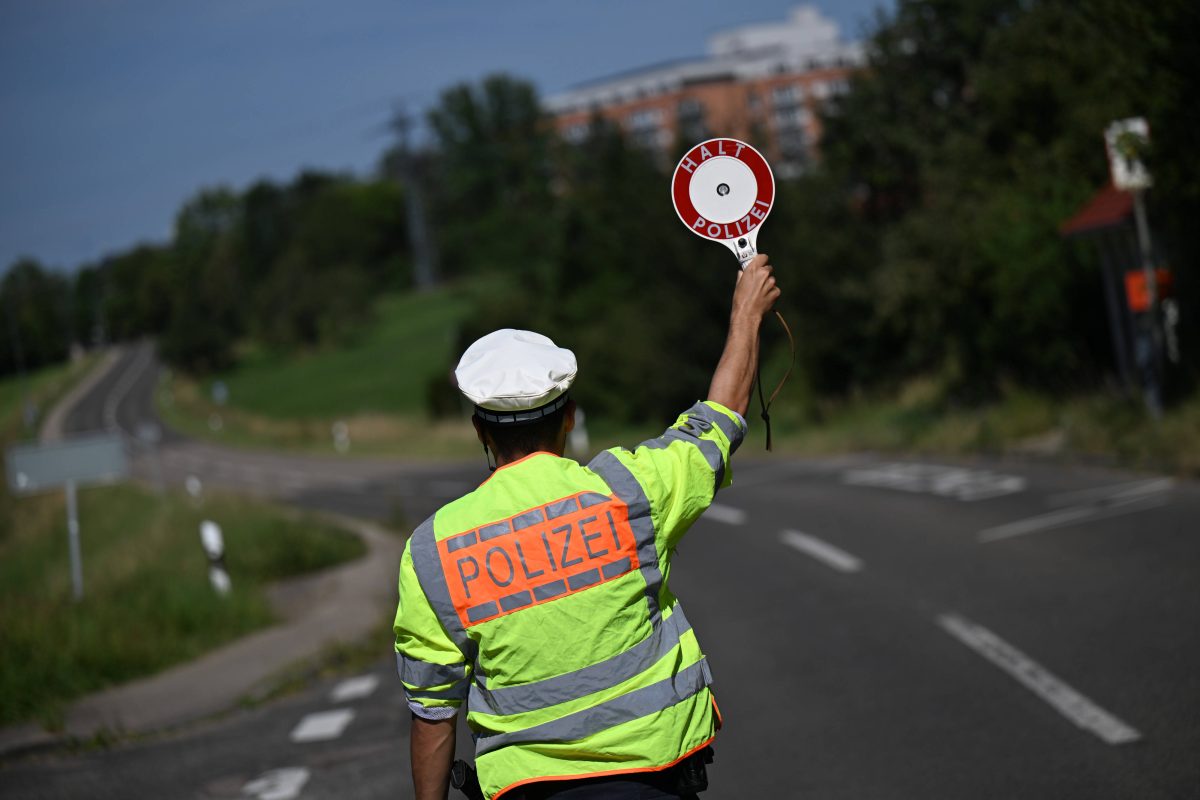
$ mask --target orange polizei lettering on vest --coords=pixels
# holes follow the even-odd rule
[[[527,510],[512,517],[438,540],[438,551],[452,602],[465,628],[534,605],[553,600],[613,580],[639,568],[637,543],[628,519],[628,507],[617,498],[587,491]],[[554,509],[572,509],[550,518]],[[584,508],[585,498],[593,502]]]

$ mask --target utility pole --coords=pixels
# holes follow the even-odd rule
[[[437,283],[435,247],[428,223],[421,183],[410,147],[410,134],[414,124],[407,112],[402,107],[394,114],[391,126],[397,136],[398,144],[396,151],[396,176],[403,191],[414,265],[414,281],[418,291],[427,291],[435,287]]]
[[[1157,280],[1153,258],[1153,247],[1146,215],[1144,197],[1145,189],[1136,189],[1132,191],[1137,235],[1142,270],[1145,279],[1148,307],[1145,313],[1150,329],[1151,356],[1150,365],[1151,376],[1147,390],[1147,406],[1152,416],[1157,419],[1163,414],[1162,395],[1163,366],[1162,361],[1162,332],[1159,318]]]

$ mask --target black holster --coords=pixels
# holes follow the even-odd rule
[[[462,760],[455,760],[452,765],[450,775],[451,786],[464,794],[470,800],[484,800],[477,773],[473,767]]]
[[[704,791],[708,788],[708,782],[706,765],[713,762],[713,748],[705,747],[679,763],[676,769],[677,779],[677,790],[680,796],[694,795]]]

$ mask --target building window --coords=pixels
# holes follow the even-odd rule
[[[781,160],[790,167],[789,174],[799,174],[808,163],[810,156],[809,151],[808,138],[804,128],[800,127],[789,127],[776,130]]]
[[[663,131],[662,127],[663,113],[660,108],[646,108],[630,113],[625,120],[630,139],[635,145],[649,149],[659,149],[663,136]]]
[[[772,90],[772,102],[775,107],[790,107],[802,99],[802,93],[798,86],[794,84],[784,84],[775,86]]]
[[[682,98],[677,107],[677,127],[680,137],[686,142],[700,141],[709,137],[707,127],[705,123],[705,110],[703,104],[695,98]]]
[[[777,109],[773,115],[773,119],[777,128],[789,128],[804,127],[810,124],[812,120],[812,115],[810,111],[802,106],[795,106],[791,107]]]
[[[631,113],[627,118],[627,124],[631,130],[642,130],[656,127],[661,123],[662,117],[662,109],[654,108],[649,109],[644,109]]]

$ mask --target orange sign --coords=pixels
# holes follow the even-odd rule
[[[463,626],[467,627],[606,582],[638,568],[637,544],[628,520],[628,507],[616,497],[585,491],[438,541],[438,550],[450,595]]]
[[[1149,293],[1144,270],[1133,270],[1125,273],[1125,284],[1127,299],[1130,310],[1136,313],[1149,311],[1150,304]],[[1157,287],[1157,294],[1160,299],[1171,296],[1173,288],[1172,274],[1168,269],[1159,268],[1154,271]]]

